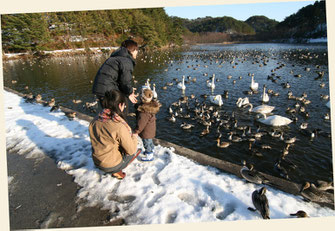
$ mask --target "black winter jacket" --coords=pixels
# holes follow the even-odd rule
[[[135,61],[131,55],[126,48],[120,46],[120,48],[111,54],[111,55],[104,63],[100,68],[97,73],[94,80],[92,92],[99,97],[103,97],[107,91],[114,90],[119,90],[125,94],[128,97],[133,91],[132,82],[131,84],[132,77],[132,73],[135,65]]]

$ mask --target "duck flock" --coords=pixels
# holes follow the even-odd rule
[[[138,91],[143,87],[153,89],[155,98],[164,105],[157,116],[157,137],[164,139],[209,155],[243,165],[241,175],[251,182],[265,183],[257,174],[257,170],[300,183],[307,183],[305,189],[317,188],[318,192],[332,190],[332,162],[330,124],[329,80],[327,57],[327,50],[316,47],[300,47],[290,46],[283,49],[275,48],[270,44],[264,48],[260,45],[249,45],[245,48],[218,46],[198,46],[174,56],[172,51],[142,54],[138,59],[133,78],[133,82]],[[95,100],[85,100],[79,97],[74,99],[72,95],[64,106],[79,105],[84,113],[97,114],[97,104]],[[90,71],[84,68],[83,74],[92,74],[89,81],[85,79],[87,86],[87,92],[91,92],[92,80],[96,70]],[[52,109],[58,109],[54,97],[44,103]],[[94,61],[97,70],[105,57],[99,58],[95,56]],[[27,100],[39,100],[40,96],[26,95]],[[18,84],[15,79],[10,82],[4,82],[12,87]],[[317,187],[327,183],[331,186],[327,188]],[[257,193],[264,196],[266,188]],[[69,86],[69,91],[73,91],[74,86]],[[76,115],[67,115],[71,118]]]
[[[227,160],[240,164],[244,161],[249,162],[260,171],[300,183],[319,180],[332,181],[332,163],[330,121],[330,103],[329,98],[327,56],[326,51],[316,51],[307,47],[303,49],[289,49],[281,51],[275,49],[263,50],[232,50],[185,52],[183,56],[173,59],[166,59],[162,69],[162,74],[169,73],[160,79],[156,77],[149,78],[134,76],[134,80],[139,90],[144,87],[153,89],[158,100],[164,104],[163,110],[158,117],[158,137],[164,139],[167,135],[174,142],[221,159]],[[304,172],[311,167],[316,167],[328,172],[321,176],[310,178],[315,172],[309,174]],[[323,153],[320,158],[322,165],[308,160],[317,158],[318,151]],[[153,63],[153,59],[147,58]]]

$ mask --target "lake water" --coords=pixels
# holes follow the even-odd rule
[[[263,132],[270,132],[273,128],[255,121],[255,114],[249,113],[247,108],[237,108],[236,102],[239,97],[248,97],[250,102],[255,106],[262,104],[261,99],[263,85],[279,94],[278,96],[270,95],[270,101],[266,104],[277,107],[272,113],[290,118],[294,115],[298,120],[287,126],[275,129],[276,132],[283,132],[285,138],[296,137],[297,141],[289,149],[289,153],[282,162],[282,166],[286,169],[289,177],[294,182],[301,183],[307,180],[313,182],[319,179],[331,182],[333,174],[331,140],[329,136],[331,129],[330,120],[325,120],[324,115],[331,112],[326,104],[329,100],[322,99],[320,95],[329,95],[328,51],[326,45],[258,44],[236,44],[232,45],[198,45],[182,50],[173,50],[143,54],[138,57],[134,73],[137,82],[135,85],[139,90],[148,78],[155,84],[158,98],[163,105],[157,117],[157,137],[217,158],[240,164],[243,159],[254,165],[256,170],[277,176],[281,176],[275,167],[275,163],[281,155],[286,145],[282,140],[264,134],[251,148],[260,152],[261,156],[253,154],[249,149],[249,141],[233,143],[227,148],[223,149],[216,146],[216,142],[218,122],[213,123],[210,127],[210,133],[204,137],[199,136],[206,126],[193,119],[196,98],[200,104],[204,103],[209,106],[213,105],[202,95],[221,94],[228,91],[228,98],[223,98],[223,103],[221,107],[214,105],[214,110],[218,110],[221,119],[229,120],[230,127],[220,127],[221,141],[228,141],[229,131],[235,131],[241,138],[242,134],[233,124],[232,115],[237,122],[236,127],[244,125],[250,126],[253,133],[258,129]],[[4,73],[4,85],[24,93],[42,94],[43,99],[48,100],[54,97],[59,104],[90,115],[95,115],[84,108],[82,104],[96,100],[91,93],[92,82],[98,69],[109,55],[104,54],[30,60],[7,61],[3,63]],[[186,96],[190,97],[192,93],[196,97],[189,100],[188,106],[181,104],[183,114],[189,113],[192,118],[182,118],[178,117],[175,123],[166,120],[170,117],[168,109],[173,102],[177,102],[180,97]],[[307,105],[302,105],[299,101],[288,99],[287,94],[290,90],[294,96],[300,97],[304,92],[308,95],[304,97],[312,102]],[[302,123],[308,123],[307,131],[318,129],[319,133],[313,140],[299,128]],[[292,115],[286,112],[287,107],[294,108],[297,102],[309,113],[307,118],[303,112],[298,112]],[[181,81],[183,74],[187,81],[196,77],[196,82],[189,81],[184,92],[176,87],[176,79]],[[247,95],[251,81],[251,74],[259,85],[257,94]],[[214,73],[216,79],[214,92],[206,86],[206,82]],[[196,126],[190,130],[184,130],[179,126],[185,121]],[[161,88],[172,81],[173,85],[165,90]],[[128,118],[131,126],[135,125],[134,118]],[[72,99],[80,99],[82,103],[74,104]],[[323,78],[318,78],[318,72],[324,72]],[[263,149],[261,145],[268,145],[272,149]],[[284,83],[289,83],[290,88],[283,87]],[[135,111],[130,104],[130,112]],[[17,80],[16,84],[12,84],[12,80]],[[29,86],[28,91],[24,86]],[[324,83],[324,87],[319,86]],[[174,110],[178,109],[172,106]]]

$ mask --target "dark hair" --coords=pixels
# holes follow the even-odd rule
[[[120,116],[125,120],[127,120],[126,119],[128,104],[126,96],[121,92],[117,90],[110,90],[105,93],[105,96],[103,100],[102,101],[102,107],[105,109],[109,109]],[[119,104],[123,104],[124,102],[126,106],[123,112],[122,113],[119,107]]]
[[[137,42],[133,41],[135,40],[128,39],[126,40],[121,43],[121,47],[123,47],[127,48],[129,52],[133,52],[134,50],[138,50],[138,46]]]

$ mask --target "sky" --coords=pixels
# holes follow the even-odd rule
[[[220,17],[227,16],[235,18],[235,19],[244,21],[248,19],[249,17],[259,15],[263,15],[271,19],[274,19],[279,22],[283,21],[286,17],[292,14],[297,12],[301,8],[314,3],[316,1],[298,1],[296,2],[284,2],[262,3],[257,3],[226,5],[207,5],[201,6],[179,7],[166,7],[164,8],[166,12],[169,16],[175,16],[183,18],[194,19],[201,17],[211,16],[212,17]]]
[[[91,156],[91,147],[88,130],[89,122],[75,118],[71,121],[60,111],[50,112],[50,107],[45,107],[39,104],[26,103],[23,98],[4,90],[4,102],[6,137],[6,147],[17,153],[12,155],[23,155],[27,158],[42,158],[49,153],[52,153],[52,157],[59,168],[74,178],[74,182],[81,186],[76,196],[87,201],[87,206],[103,205],[103,209],[109,210],[112,214],[116,209],[120,209],[119,216],[125,218],[128,225],[153,224],[184,223],[246,220],[262,220],[260,213],[250,211],[247,207],[253,207],[251,196],[254,191],[259,189],[263,186],[247,182],[233,175],[225,173],[209,166],[204,166],[177,154],[172,147],[155,146],[154,152],[155,160],[151,162],[142,162],[136,159],[125,169],[126,177],[121,181],[104,174],[94,166]],[[301,197],[292,195],[267,186],[266,195],[269,201],[270,219],[293,218],[290,214],[302,209],[311,217],[322,217],[335,216],[334,210],[303,201]],[[15,175],[8,176],[9,186],[16,183]],[[139,137],[139,148],[143,148],[142,142]],[[54,223],[50,221],[45,223]]]

